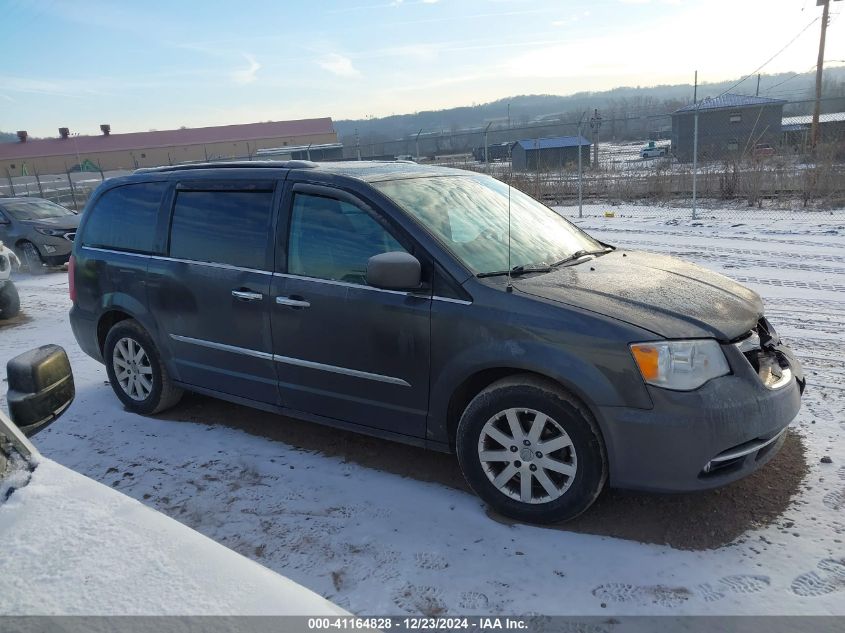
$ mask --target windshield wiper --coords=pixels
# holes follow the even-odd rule
[[[583,250],[579,250],[564,258],[551,264],[552,268],[572,262],[591,255],[597,256],[605,254],[613,250],[609,247],[604,249],[591,251]]]
[[[544,262],[534,264],[518,265],[513,267],[510,271],[511,276],[517,276],[532,273],[540,273],[551,272],[553,268],[552,266]],[[504,276],[510,274],[506,269],[501,271],[495,271],[479,273],[475,276],[479,278],[498,276]]]

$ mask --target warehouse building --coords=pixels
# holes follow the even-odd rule
[[[232,158],[252,158],[262,149],[275,149],[294,146],[307,152],[307,146],[332,145],[338,143],[331,117],[311,119],[119,134],[113,134],[109,125],[101,125],[101,135],[71,135],[68,128],[59,128],[59,138],[30,139],[26,131],[18,132],[18,142],[0,143],[0,176],[12,176],[43,174],[53,174],[90,169],[110,170],[127,169]]]
[[[698,160],[721,160],[751,153],[755,145],[767,143],[776,147],[780,142],[784,100],[727,93],[715,98],[709,98],[676,110],[672,115],[672,146],[675,157],[679,162],[693,162],[695,114],[698,110]]]
[[[809,145],[812,123],[812,115],[802,115],[783,118],[782,122],[783,142],[784,146],[800,151]],[[821,113],[819,120],[819,138],[821,143],[842,143],[845,139],[845,112]]]
[[[586,168],[590,163],[590,141],[582,136],[563,136],[550,138],[528,139],[517,141],[511,149],[512,167],[515,171],[553,171],[577,164],[579,148],[581,152],[582,166]]]

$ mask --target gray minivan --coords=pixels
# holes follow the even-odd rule
[[[71,325],[82,350],[105,364],[113,390],[128,410],[151,415],[170,407],[188,390],[299,418],[455,453],[471,487],[498,512],[527,521],[550,522],[572,518],[590,507],[605,485],[659,491],[693,491],[721,485],[749,474],[773,457],[799,408],[805,381],[799,364],[764,316],[759,295],[721,275],[670,257],[620,249],[594,239],[544,205],[490,177],[470,172],[405,163],[284,161],[164,167],[106,181],[92,196],[83,216],[70,263]]]

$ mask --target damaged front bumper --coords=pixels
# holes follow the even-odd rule
[[[600,408],[600,421],[607,445],[610,468],[610,482],[613,487],[673,492],[701,490],[720,486],[743,477],[758,469],[773,457],[785,440],[786,428],[798,413],[805,384],[803,370],[791,350],[780,341],[765,319],[761,319],[751,336],[722,346],[732,373],[709,382],[697,390],[688,392],[672,391],[654,387],[648,387],[654,406],[651,410],[616,407]]]

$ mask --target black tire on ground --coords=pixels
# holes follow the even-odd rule
[[[584,403],[552,381],[526,374],[503,379],[492,384],[481,392],[470,402],[459,421],[456,439],[456,452],[462,470],[467,481],[474,491],[495,510],[505,516],[533,523],[554,523],[572,519],[588,509],[601,493],[607,480],[608,468],[605,447],[594,417]],[[555,473],[559,490],[568,485],[562,495],[553,500],[542,501],[544,493],[536,473],[538,461],[534,464],[535,471],[527,478],[537,493],[538,502],[530,503],[516,499],[501,491],[490,479],[479,455],[479,442],[485,425],[499,414],[509,409],[532,410],[544,414],[556,422],[569,437],[574,453],[577,457],[577,467],[573,477],[564,477]],[[514,485],[513,494],[519,495],[524,469],[510,480]],[[496,445],[484,450],[503,448],[512,452],[516,460],[524,446],[507,447]],[[531,421],[522,422],[524,430],[530,429]],[[525,462],[516,461],[511,463],[522,468]],[[557,459],[562,453],[544,456]],[[542,470],[548,476],[550,471]]]
[[[44,263],[35,245],[30,242],[24,242],[19,246],[21,263],[25,266],[30,274],[37,275],[45,272]]]
[[[154,343],[144,328],[135,319],[128,319],[119,322],[113,326],[107,334],[104,346],[103,355],[110,383],[115,393],[127,409],[133,412],[145,415],[155,414],[175,406],[183,396],[183,390],[173,383]],[[129,339],[142,348],[148,358],[143,367],[149,367],[152,387],[147,397],[141,400],[134,399],[123,389],[117,378],[114,358],[116,345],[123,339]]]
[[[10,280],[4,283],[0,281],[0,319],[9,319],[18,315],[20,310],[20,304],[19,295],[15,286]]]

